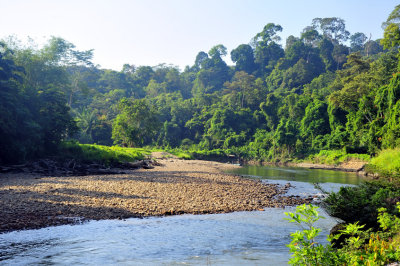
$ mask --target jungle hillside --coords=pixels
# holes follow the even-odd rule
[[[95,144],[108,146],[135,147],[154,147],[175,150],[232,155],[248,160],[265,161],[281,161],[311,156],[326,151],[339,151],[345,154],[362,154],[375,157],[381,150],[396,149],[400,144],[400,74],[399,70],[400,24],[400,6],[396,6],[383,24],[384,38],[375,40],[361,32],[349,32],[343,19],[337,17],[315,18],[300,32],[281,41],[282,26],[269,22],[250,40],[230,51],[222,44],[217,44],[208,51],[199,51],[192,64],[183,70],[173,65],[141,66],[126,63],[120,71],[100,68],[92,63],[93,50],[78,51],[75,45],[60,37],[51,37],[43,47],[22,43],[11,37],[0,42],[0,164],[14,164],[58,154],[65,143]],[[229,56],[235,65],[229,65],[223,60]]]

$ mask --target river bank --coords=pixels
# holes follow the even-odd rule
[[[104,175],[70,176],[58,177],[23,174],[0,174],[0,232],[23,229],[41,228],[45,226],[74,223],[89,219],[122,219],[133,217],[162,216],[189,213],[193,214],[218,213],[261,210],[265,207],[281,207],[303,203],[308,200],[297,197],[287,197],[283,195],[285,188],[272,184],[264,184],[235,175],[223,173],[226,169],[239,166],[214,162],[194,160],[188,161],[171,158],[159,160],[162,165],[151,169],[131,170],[124,174]]]
[[[331,170],[347,172],[353,172],[360,173],[362,176],[364,172],[364,167],[367,163],[363,161],[350,160],[339,164],[337,165],[319,164],[306,162],[296,163],[290,163],[290,162],[285,165],[293,167],[299,167],[311,169],[320,169]]]
[[[352,160],[347,161],[337,165],[323,164],[314,163],[310,162],[269,162],[249,161],[245,161],[242,165],[270,165],[290,167],[297,167],[311,169],[319,169],[339,171],[346,172],[354,172],[361,176],[365,176],[368,174],[364,171],[364,167],[368,163],[364,161]]]

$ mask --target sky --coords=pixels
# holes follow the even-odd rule
[[[197,53],[201,51],[208,52],[214,45],[221,44],[227,47],[228,53],[225,59],[228,64],[232,64],[229,53],[240,44],[248,43],[268,22],[282,25],[283,31],[279,34],[282,38],[281,44],[285,45],[285,39],[291,35],[298,37],[303,29],[311,24],[313,18],[338,17],[345,20],[347,30],[351,33],[362,32],[373,39],[383,38],[383,31],[381,25],[399,2],[394,0],[244,0],[0,0],[1,13],[0,18],[0,39],[13,35],[25,42],[28,36],[41,45],[52,36],[60,37],[74,44],[78,50],[94,49],[94,63],[108,69],[121,70],[124,64],[155,66],[162,63],[178,66],[182,71],[186,65],[193,65]]]

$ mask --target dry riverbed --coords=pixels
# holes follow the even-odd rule
[[[258,181],[246,179],[239,176],[224,173],[223,170],[237,166],[213,162],[194,160],[186,161],[173,158],[159,160],[162,166],[157,166],[153,169],[130,170],[125,174],[51,177],[22,174],[0,174],[0,233],[12,230],[39,228],[52,225],[74,223],[78,220],[97,219],[123,219],[131,217],[159,216],[189,213],[193,214],[216,213],[261,210],[265,207],[281,207],[300,204],[307,200],[296,197],[289,197],[281,196],[285,189],[273,184],[263,184]]]

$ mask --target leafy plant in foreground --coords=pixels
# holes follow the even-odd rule
[[[284,213],[290,217],[289,221],[297,223],[300,225],[306,224],[307,228],[302,231],[297,231],[291,234],[292,240],[288,246],[292,253],[292,257],[288,263],[295,265],[386,265],[392,262],[400,261],[400,217],[388,213],[386,208],[379,208],[378,220],[381,230],[373,233],[371,228],[366,231],[362,230],[365,225],[359,225],[358,222],[346,225],[345,229],[340,230],[340,234],[328,237],[329,242],[344,235],[348,236],[342,249],[334,249],[331,243],[323,245],[315,241],[321,230],[312,226],[320,217],[316,206],[305,204],[297,207],[295,213]],[[400,212],[400,203],[397,203],[397,208]]]
[[[387,213],[387,208],[379,208],[378,222],[382,231],[373,232],[370,230],[364,231],[360,230],[365,226],[356,223],[347,225],[345,229],[340,231],[343,233],[351,236],[346,239],[346,243],[342,249],[338,250],[346,262],[350,265],[387,265],[388,263],[400,260],[400,218],[394,215]],[[397,209],[400,210],[400,203],[397,204]]]
[[[292,240],[288,246],[293,257],[289,260],[289,264],[298,265],[333,265],[340,264],[340,256],[336,253],[334,251],[333,247],[329,244],[324,246],[316,241],[316,238],[320,233],[322,229],[314,227],[314,223],[323,217],[319,216],[318,207],[311,205],[302,204],[304,205],[297,206],[295,213],[284,213],[291,219],[285,218],[290,221],[298,224],[305,229],[302,231],[297,231],[291,234]],[[306,229],[302,226],[305,225]]]

